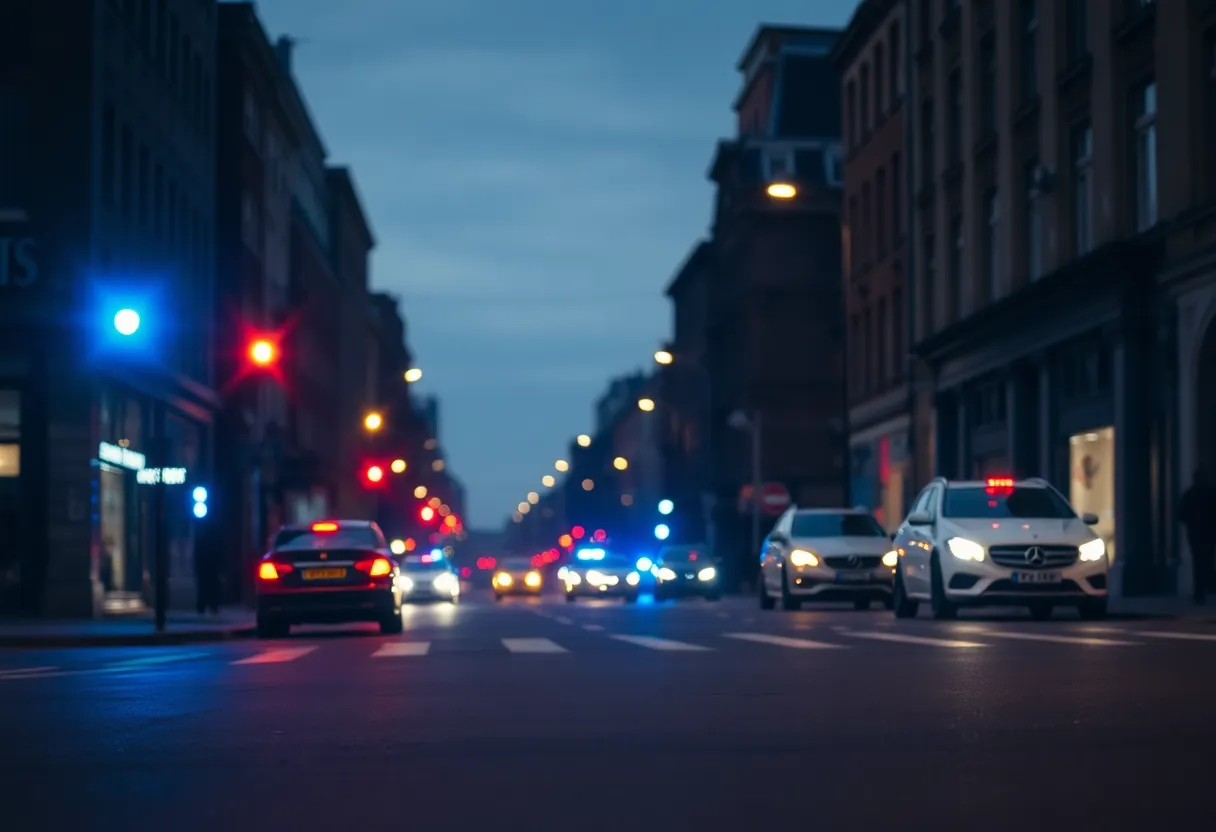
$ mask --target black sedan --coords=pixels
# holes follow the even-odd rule
[[[559,570],[558,576],[564,585],[566,602],[573,602],[580,597],[621,597],[628,603],[637,602],[641,575],[636,569],[636,560],[611,553],[604,548],[590,547],[576,551],[574,561]]]
[[[702,597],[715,602],[722,597],[718,565],[702,545],[673,545],[664,547],[657,555],[651,572],[655,577],[654,599],[658,601],[681,597]]]

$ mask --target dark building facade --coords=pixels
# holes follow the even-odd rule
[[[913,210],[918,282],[917,352],[932,375],[936,472],[957,478],[999,473],[1046,476],[1081,510],[1096,513],[1113,562],[1113,594],[1190,592],[1188,553],[1175,510],[1194,466],[1213,468],[1213,337],[1216,152],[1210,139],[1216,102],[1216,10],[1212,3],[971,3],[952,8],[920,0],[913,4],[914,73],[909,85],[916,188]]]
[[[711,420],[714,449],[715,547],[724,560],[724,578],[733,583],[752,579],[760,541],[752,539],[750,513],[741,497],[750,493],[752,441],[747,432],[730,427],[734,412],[760,426],[761,480],[785,484],[795,503],[806,506],[840,506],[847,500],[846,434],[844,392],[844,334],[839,221],[842,178],[839,80],[829,56],[841,33],[835,30],[761,27],[738,63],[744,86],[735,103],[738,120],[738,137],[720,142],[709,175],[717,187],[711,240],[713,261],[707,343],[709,376],[713,379]],[[770,184],[796,185],[793,199],[775,198],[767,189]]]
[[[146,4],[73,0],[53,4],[19,0],[0,7],[0,375],[0,520],[8,541],[0,558],[0,609],[85,617],[149,604],[157,550],[165,552],[173,602],[193,603],[194,548],[206,545],[206,524],[192,516],[189,490],[211,486],[212,422],[218,403],[210,367],[215,198],[215,4],[180,0]]]

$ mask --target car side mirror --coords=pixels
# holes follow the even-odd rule
[[[1082,515],[1081,519],[1084,524],[1091,526],[1097,525],[1100,521],[1100,518],[1096,514],[1087,512]]]
[[[907,521],[908,524],[914,526],[921,526],[932,525],[932,516],[925,512],[916,512],[908,516]]]

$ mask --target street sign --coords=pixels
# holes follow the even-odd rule
[[[791,500],[790,492],[783,484],[776,482],[768,482],[761,487],[760,498],[760,507],[765,514],[773,516],[779,515],[789,507]]]

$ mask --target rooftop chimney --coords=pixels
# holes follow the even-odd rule
[[[275,51],[278,59],[283,69],[289,74],[292,69],[292,52],[296,43],[295,39],[287,35],[283,35],[278,38],[275,44]]]

